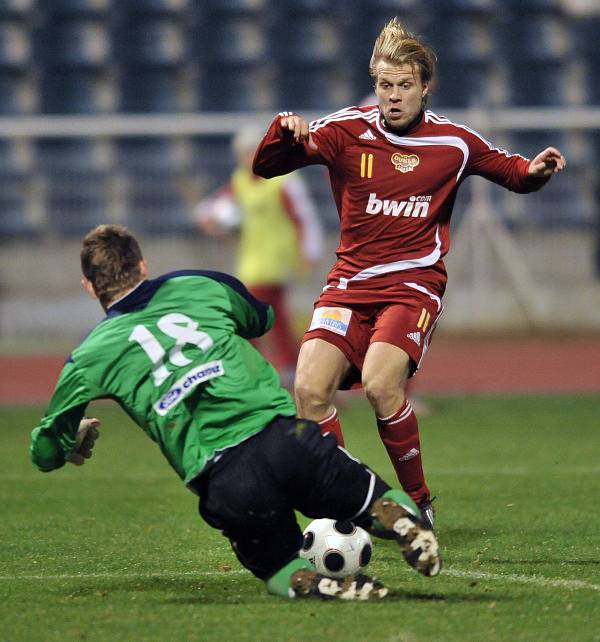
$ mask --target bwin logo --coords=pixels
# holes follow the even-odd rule
[[[428,213],[431,196],[412,196],[406,201],[384,200],[378,199],[376,193],[370,193],[366,209],[366,214],[377,214],[381,212],[385,215],[397,217],[399,216],[408,217],[426,217]]]

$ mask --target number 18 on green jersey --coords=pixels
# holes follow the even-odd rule
[[[188,270],[166,274],[156,279],[143,281],[133,290],[109,307],[107,315],[72,353],[64,366],[45,416],[33,432],[30,453],[33,461],[41,470],[48,471],[62,466],[74,446],[77,428],[89,402],[95,399],[108,398],[116,400],[132,419],[153,439],[181,478],[187,483],[219,452],[237,444],[260,431],[277,415],[290,416],[295,415],[295,406],[288,392],[281,387],[276,371],[247,340],[263,334],[272,327],[274,320],[272,308],[254,298],[236,278],[217,272]]]

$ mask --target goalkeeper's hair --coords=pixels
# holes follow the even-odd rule
[[[397,65],[409,65],[418,72],[422,82],[429,83],[435,78],[437,57],[433,49],[404,27],[399,18],[395,17],[384,26],[376,40],[369,65],[369,71],[374,80],[377,81],[377,64],[382,60]]]
[[[127,290],[132,288],[142,279],[141,263],[143,256],[138,242],[126,227],[120,225],[102,224],[93,229],[84,237],[80,256],[83,275],[90,281],[101,304],[105,308],[116,298]]]

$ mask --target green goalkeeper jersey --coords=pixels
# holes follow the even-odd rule
[[[255,299],[237,279],[223,273],[190,270],[166,274],[156,279],[146,280],[110,307],[105,318],[72,353],[63,368],[45,416],[32,433],[31,459],[40,470],[49,471],[63,466],[74,447],[78,425],[90,400],[103,398],[114,399],[159,447],[177,473],[186,483],[193,479],[216,454],[239,443],[260,431],[277,415],[294,416],[295,407],[289,393],[281,387],[276,371],[247,340],[262,335],[273,326],[274,315],[271,307]]]

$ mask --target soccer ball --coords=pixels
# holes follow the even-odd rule
[[[362,528],[349,521],[338,521],[331,519],[315,519],[304,530],[302,547],[299,553],[301,557],[313,563],[319,573],[332,577],[341,578],[362,572],[370,562],[372,551],[372,543],[369,534]]]

